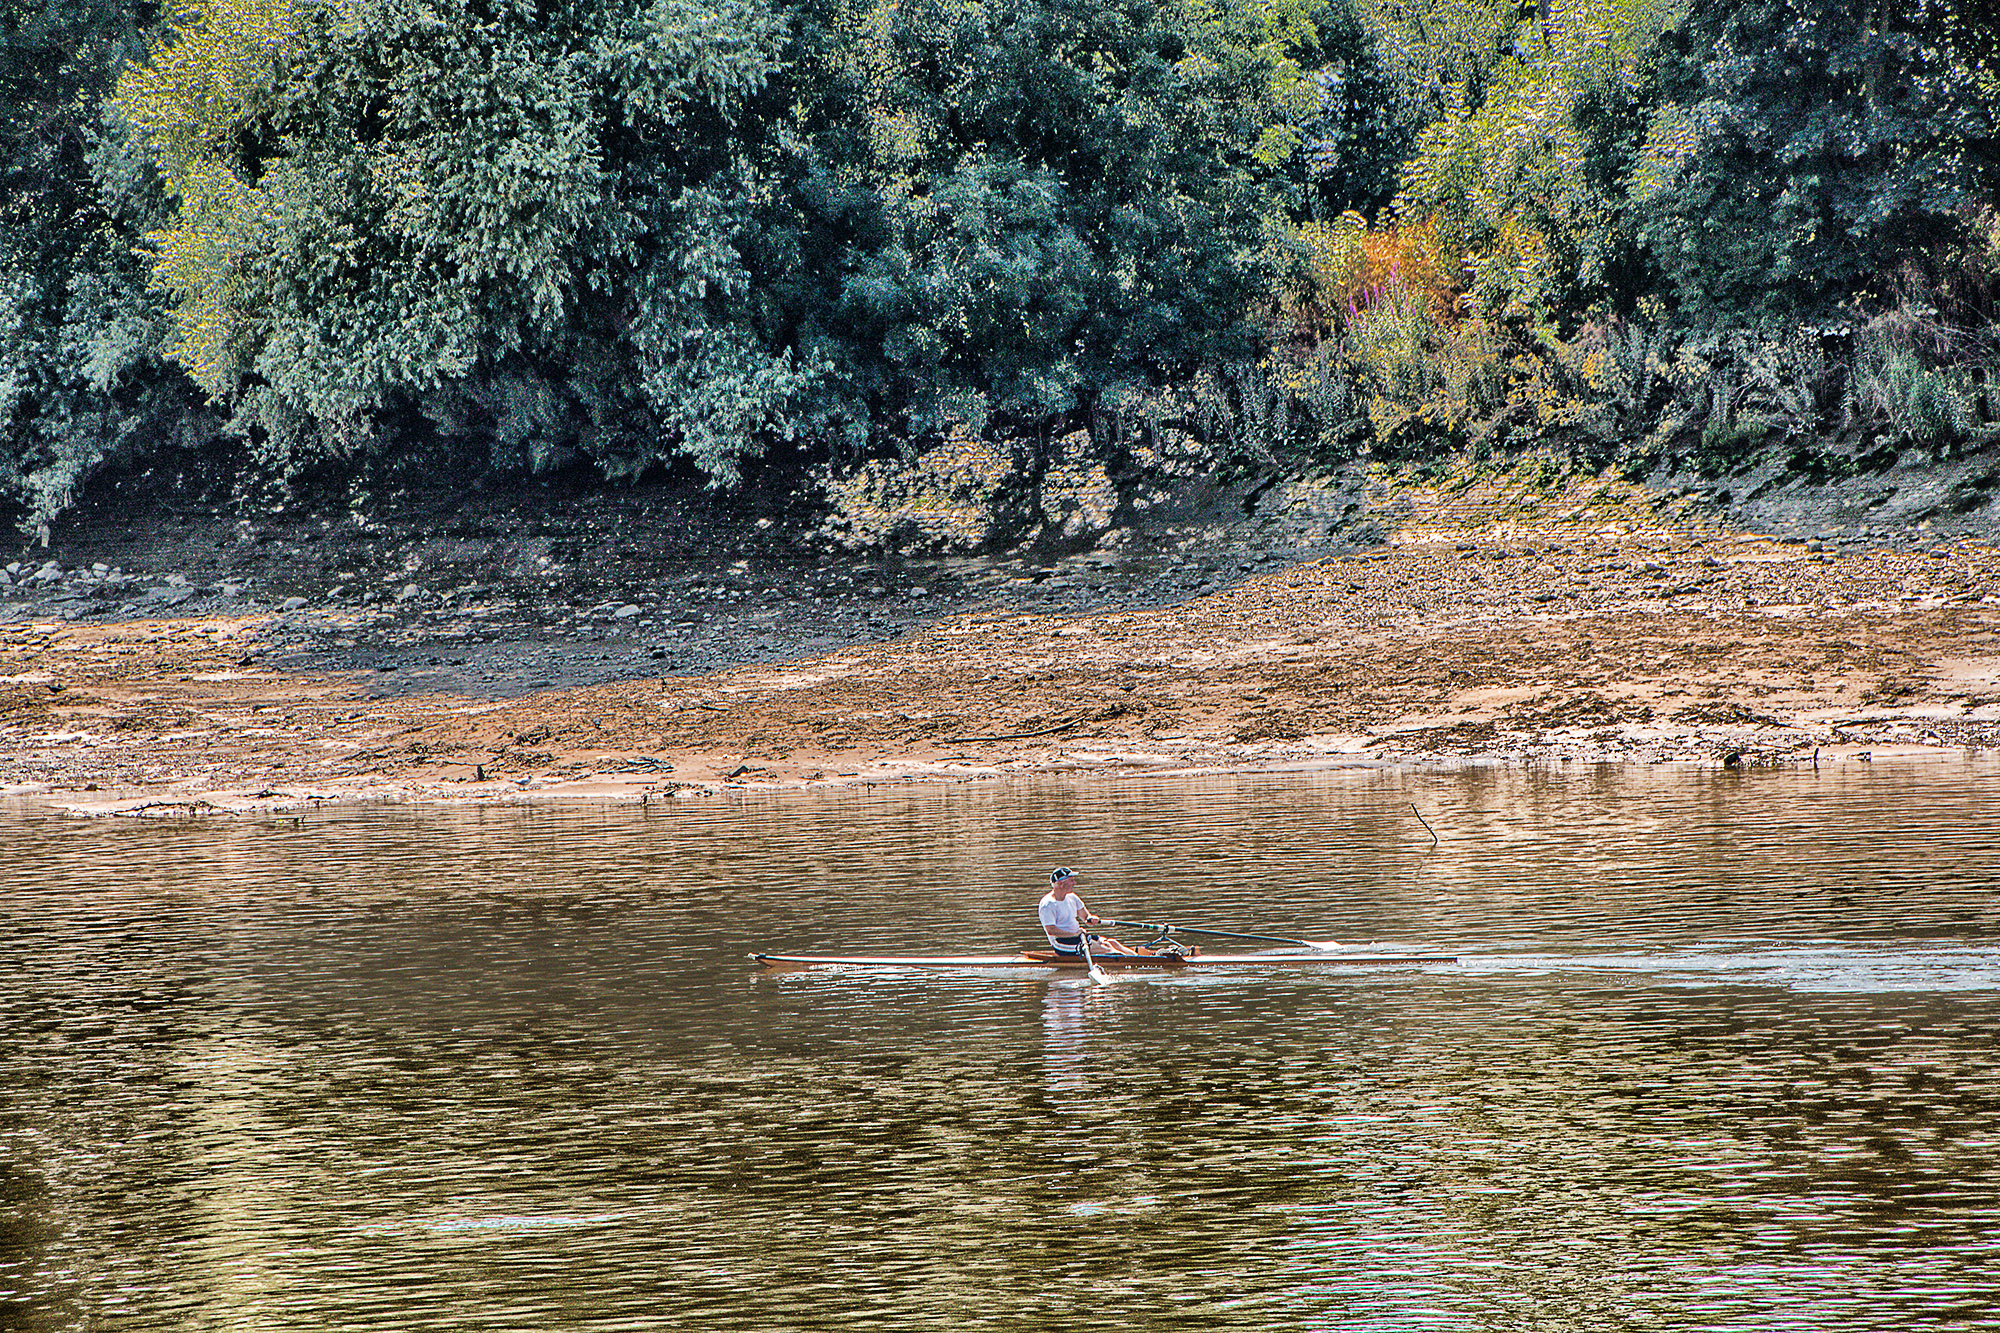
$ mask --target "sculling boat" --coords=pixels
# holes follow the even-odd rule
[[[1209,954],[1196,951],[1130,955],[1100,952],[1092,956],[1103,970],[1172,970],[1241,967],[1287,968],[1301,966],[1396,967],[1457,963],[1457,955],[1422,953],[1369,953],[1309,948],[1239,953]],[[964,970],[1011,969],[1086,969],[1085,960],[1044,949],[1005,955],[858,956],[793,955],[764,953],[750,955],[761,966],[774,971],[818,968]]]

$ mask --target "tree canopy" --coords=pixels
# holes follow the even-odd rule
[[[946,439],[1025,442],[1038,467],[1080,429],[1106,464],[1167,428],[1258,457],[1347,446],[1358,428],[1383,447],[1421,451],[1527,437],[1633,443],[1675,417],[1645,363],[1696,348],[1705,367],[1828,326],[1877,331],[1851,345],[1856,386],[1900,356],[1940,392],[1993,353],[2000,44],[1987,9],[1959,0],[1890,7],[1844,0],[1116,0],[463,0],[185,0],[155,14],[99,0],[22,0],[4,13],[0,308],[0,482],[31,524],[60,509],[79,480],[117,454],[228,432],[281,472],[449,445],[521,469],[587,459],[612,478],[683,465],[723,486],[780,443],[791,466],[838,471],[868,458],[909,458]]]

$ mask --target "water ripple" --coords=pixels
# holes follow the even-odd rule
[[[2000,895],[2000,768],[1884,765],[1819,775],[1588,769],[1038,784],[677,803],[664,809],[370,810],[279,822],[102,823],[0,809],[0,1309],[6,1329],[999,1328],[1876,1330],[2000,1325]],[[1075,864],[1100,911],[1462,954],[1454,966],[1052,979],[1038,974],[755,974],[752,948],[996,952],[1034,938],[1033,902],[1053,862]],[[1408,812],[1414,800],[1441,834],[1435,850]]]

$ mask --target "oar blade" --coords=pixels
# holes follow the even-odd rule
[[[1081,949],[1090,980],[1097,985],[1109,985],[1109,980],[1102,968],[1097,963],[1090,947],[1090,937],[1086,926],[1081,937]]]

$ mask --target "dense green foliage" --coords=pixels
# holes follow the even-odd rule
[[[764,438],[797,429],[796,397],[810,372],[769,335],[741,243],[769,211],[770,115],[757,103],[778,64],[783,24],[751,0],[720,6],[679,1],[550,8],[505,3],[448,11],[408,0],[368,0],[335,8],[277,0],[223,0],[178,15],[176,41],[122,78],[116,104],[158,166],[175,209],[169,224],[150,233],[157,282],[173,303],[172,353],[207,393],[236,407],[236,422],[271,463],[288,467],[433,431],[491,438],[497,450],[537,462],[580,447],[615,473],[637,471],[670,447],[724,477]]]
[[[1324,327],[1365,400],[1377,446],[1405,454],[1550,444],[1590,464],[1733,466],[1764,448],[1873,450],[1897,441],[1927,445],[1984,434],[1984,404],[1972,385],[1996,357],[1993,113],[1999,103],[1984,55],[1992,20],[1984,8],[1939,4],[1892,10],[1840,0],[1552,0],[1540,8],[1362,0],[1410,104],[1426,118],[1393,211],[1301,237],[1314,249]]]
[[[804,344],[829,374],[824,398],[849,434],[937,435],[959,425],[1036,436],[1120,393],[1192,374],[1203,362],[1251,350],[1243,315],[1261,286],[1255,264],[1261,214],[1254,159],[1267,70],[1194,8],[1148,0],[1110,6],[1088,0],[996,4],[988,0],[885,1],[811,16],[817,60],[800,83],[812,93],[797,160],[803,262],[787,293]]]
[[[0,498],[18,498],[34,521],[67,505],[74,486],[109,457],[214,429],[181,378],[160,361],[161,310],[148,294],[145,267],[129,243],[129,225],[154,204],[140,183],[129,190],[103,189],[103,178],[119,172],[115,148],[107,150],[99,133],[99,106],[125,60],[141,52],[133,10],[108,0],[16,0],[0,12],[0,92],[6,117],[0,128]]]
[[[1984,439],[1995,332],[2000,41],[1985,6],[1949,0],[1893,8],[1850,0],[1148,0],[305,0],[188,0],[156,18],[100,0],[23,0],[5,13],[4,243],[0,263],[0,487],[37,523],[108,457],[227,431],[280,472],[450,450],[528,469],[584,458],[612,477],[683,465],[724,486],[774,447],[839,497],[899,466],[1009,500],[1016,521],[969,531],[1018,533],[1157,468],[1312,456],[1362,443],[1401,455],[1552,445],[1587,461],[1720,463],[1778,439],[1819,449]]]
[[[171,353],[278,466],[437,433],[474,437],[533,464],[579,450],[615,476],[680,454],[725,483],[767,441],[805,436],[851,445],[997,411],[1022,428],[1083,410],[1109,385],[1187,372],[1242,333],[1258,216],[1237,142],[1254,133],[1255,79],[1195,14],[1143,0],[1117,11],[1065,0],[1002,8],[975,4],[844,6],[779,13],[756,0],[476,4],[448,14],[412,0],[358,0],[332,9],[284,0],[224,0],[177,14],[174,41],[122,78],[115,104],[159,167],[176,212],[148,238],[175,317]]]
[[[1633,194],[1646,240],[1677,303],[1701,320],[1727,322],[1746,314],[1831,316],[1857,295],[1877,295],[1899,256],[1924,256],[1962,240],[1962,224],[1992,185],[1966,170],[1966,144],[1982,136],[1988,107],[1956,93],[1956,74],[1939,40],[1937,6],[1878,6],[1870,0],[1741,0],[1728,5],[1700,4],[1659,43],[1656,71],[1659,92]]]

